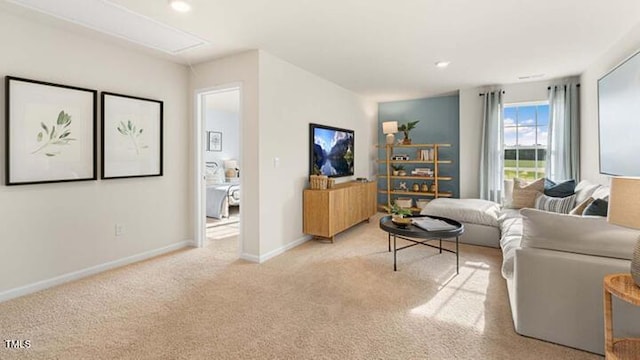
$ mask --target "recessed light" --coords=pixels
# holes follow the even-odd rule
[[[434,64],[439,68],[445,68],[451,63],[448,61],[439,61]]]
[[[187,12],[191,10],[191,6],[189,2],[185,0],[170,0],[169,2],[171,7],[176,11],[181,12]]]

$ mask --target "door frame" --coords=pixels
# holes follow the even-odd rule
[[[244,165],[243,156],[243,131],[244,127],[243,102],[243,90],[242,83],[237,82],[195,90],[194,118],[195,130],[193,133],[193,149],[195,156],[195,160],[193,176],[194,182],[193,202],[195,245],[197,247],[204,247],[206,238],[206,178],[204,170],[205,169],[206,119],[206,107],[203,106],[204,100],[207,95],[231,91],[238,90],[239,94],[239,107],[238,112],[239,132],[239,153],[240,163]],[[237,254],[240,256],[244,247],[243,224],[243,219],[242,190],[244,186],[244,178],[240,176],[241,201],[239,219],[240,224],[239,229]]]

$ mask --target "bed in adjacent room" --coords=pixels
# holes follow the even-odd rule
[[[229,216],[229,206],[240,206],[240,188],[239,177],[229,181],[225,181],[225,172],[219,162],[206,162],[206,177],[207,181],[206,194],[206,216],[219,219],[225,218]]]

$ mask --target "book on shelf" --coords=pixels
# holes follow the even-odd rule
[[[434,149],[422,149],[417,151],[418,152],[417,156],[419,161],[433,161],[434,159]]]
[[[418,218],[412,219],[412,224],[424,230],[429,231],[437,231],[452,230],[456,229],[456,226],[448,223],[442,220],[425,217],[426,218]]]

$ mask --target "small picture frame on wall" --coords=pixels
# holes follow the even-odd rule
[[[222,151],[222,132],[210,131],[208,133],[208,151],[213,151],[218,152]]]
[[[5,78],[6,92],[6,185],[19,185],[88,180],[97,180],[96,128],[97,124],[97,91],[88,89],[8,76]]]
[[[106,92],[101,92],[102,110],[102,167],[101,178],[105,179],[162,176],[163,172],[163,101]]]

